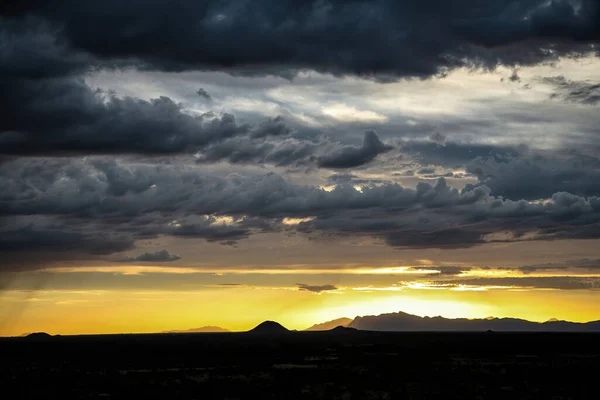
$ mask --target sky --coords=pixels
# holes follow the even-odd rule
[[[151,332],[213,326],[244,331],[269,318],[295,330],[335,318],[403,311],[417,315],[455,318],[516,317],[540,322],[553,318],[575,321],[600,320],[600,7],[595,0],[400,0],[216,0],[48,1],[26,0],[0,8],[0,337],[40,331],[56,334]]]

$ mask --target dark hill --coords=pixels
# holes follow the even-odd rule
[[[248,332],[250,333],[265,334],[281,334],[290,332],[290,331],[277,322],[271,321],[265,321],[260,324]]]
[[[354,328],[342,326],[338,326],[334,328],[327,331],[335,334],[351,334],[357,332],[358,330]]]
[[[49,334],[45,332],[36,332],[25,335],[27,336],[24,337],[29,340],[47,340],[52,338],[52,335]]]

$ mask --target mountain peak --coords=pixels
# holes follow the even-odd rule
[[[249,331],[249,333],[272,334],[278,334],[291,332],[283,326],[277,322],[273,321],[265,321]]]

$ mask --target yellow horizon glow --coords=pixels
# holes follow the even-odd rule
[[[360,288],[342,288],[336,293],[315,293],[299,290],[295,287],[250,287],[242,286],[223,289],[208,288],[196,291],[176,291],[75,290],[5,291],[0,293],[3,306],[0,310],[0,336],[17,336],[28,332],[43,331],[53,334],[147,333],[174,330],[183,330],[211,325],[235,331],[246,331],[266,320],[276,320],[289,329],[306,329],[314,324],[339,318],[381,314],[401,311],[421,316],[442,316],[448,318],[512,317],[540,321],[556,318],[579,322],[600,320],[600,308],[594,306],[600,297],[600,292],[579,290],[565,291],[488,289],[484,291],[470,290],[461,291],[442,288],[437,290],[403,287],[393,291],[377,290],[355,290]]]

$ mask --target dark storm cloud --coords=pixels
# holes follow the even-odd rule
[[[199,152],[198,157],[198,163],[212,163],[220,161],[225,161],[236,164],[248,164],[252,163],[267,164],[278,166],[315,167],[337,169],[357,167],[368,163],[376,158],[380,154],[391,150],[392,146],[384,144],[373,131],[366,131],[362,146],[343,145],[339,143],[331,142],[325,138],[317,138],[313,140],[301,140],[294,138],[289,138],[274,140],[254,140],[262,138],[256,135],[249,137],[237,137],[211,145]],[[274,120],[265,129],[272,135],[278,130],[273,125],[278,125],[278,121]]]
[[[263,137],[288,135],[292,131],[281,117],[264,120],[257,125],[239,124],[231,114],[216,115],[211,113],[200,115],[189,113],[183,106],[164,96],[149,100],[128,97],[120,98],[112,93],[92,89],[85,81],[86,74],[99,68],[112,66],[109,61],[98,61],[86,53],[69,50],[66,43],[53,37],[55,31],[49,31],[46,23],[31,18],[20,21],[2,21],[0,29],[0,105],[3,110],[0,120],[0,154],[11,155],[117,154],[130,153],[160,154],[194,152],[212,143],[238,136]]]
[[[367,131],[365,133],[362,145],[358,147],[352,146],[347,146],[337,150],[334,153],[320,157],[318,161],[319,166],[327,168],[347,168],[359,166],[367,163],[373,160],[378,155],[392,149],[392,146],[387,145],[382,142],[374,131]]]
[[[287,137],[295,131],[281,116],[264,119],[255,125],[239,124],[232,114],[215,115],[211,112],[200,115],[188,112],[183,106],[164,96],[149,100],[130,97],[118,97],[112,93],[92,89],[84,79],[86,73],[100,67],[112,67],[108,61],[97,63],[89,53],[69,51],[65,42],[55,40],[46,23],[30,18],[19,23],[12,21],[0,27],[0,70],[5,73],[0,76],[0,105],[4,109],[0,119],[0,154],[7,156],[30,155],[145,154],[154,155],[199,152],[199,162],[265,163],[281,166],[317,166],[316,157],[331,157],[330,163],[339,164],[338,159],[350,166],[356,166],[372,160],[378,153],[387,149],[374,134],[365,136],[365,144],[358,148],[327,142],[319,142]],[[200,96],[209,94],[201,90]]]
[[[334,285],[330,284],[322,285],[311,285],[299,283],[297,285],[300,291],[301,290],[308,291],[316,293],[320,293],[326,291],[331,291],[339,289]]]
[[[314,164],[315,158],[314,154],[319,151],[319,147],[317,143],[289,138],[275,141],[261,140],[257,140],[245,137],[234,138],[209,146],[198,154],[198,163],[213,163],[221,161],[226,161],[233,164],[271,164],[277,166],[307,165]]]
[[[368,235],[383,238],[388,245],[413,248],[466,248],[489,242],[506,242],[526,240],[554,240],[572,238],[600,238],[599,217],[600,204],[596,197],[586,199],[566,193],[555,193],[547,204],[507,200],[491,197],[484,187],[473,188],[459,192],[449,188],[442,178],[434,185],[420,182],[413,198],[403,205],[399,202],[393,202],[386,206],[385,195],[381,197],[382,204],[369,209],[353,209],[300,224],[299,228],[303,231],[314,234],[335,232],[344,235]],[[394,185],[384,185],[376,189],[363,190],[366,198],[378,191],[392,193]]]
[[[20,6],[3,6],[0,12],[9,15],[36,15],[49,21],[59,28],[61,37],[73,48],[92,54],[99,59],[132,60],[147,68],[176,71],[188,69],[209,69],[230,70],[236,73],[276,73],[290,77],[299,69],[306,68],[338,74],[353,74],[384,79],[406,76],[427,77],[452,68],[478,66],[493,67],[499,64],[532,64],[589,49],[586,45],[600,40],[600,10],[595,0],[563,1],[528,0],[517,2],[510,0],[479,1],[409,0],[405,1],[381,0],[280,1],[266,0],[244,1],[240,0],[178,1],[142,0],[129,1],[125,6],[120,0],[65,1],[51,0],[46,2],[26,1]]]
[[[288,135],[292,133],[292,129],[288,126],[286,124],[283,117],[280,116],[264,121],[259,124],[256,129],[251,132],[250,135],[253,138],[263,138],[271,136],[283,136]]]
[[[83,232],[71,226],[60,224],[45,225],[32,222],[12,227],[13,222],[2,219],[0,223],[0,250],[4,253],[25,253],[34,249],[39,252],[80,253],[88,255],[104,255],[127,250],[133,248],[133,241],[124,235],[112,235],[106,236],[101,233]]]
[[[231,226],[218,224],[213,217],[198,219],[188,218],[182,223],[172,224],[172,227],[163,231],[164,234],[186,238],[203,238],[209,242],[219,242],[226,245],[230,245],[235,243],[239,240],[247,238],[252,231],[242,223]]]
[[[380,238],[392,246],[414,248],[466,248],[490,242],[600,238],[600,198],[584,197],[562,192],[554,193],[547,203],[516,201],[492,196],[484,185],[459,190],[451,187],[441,178],[434,184],[421,182],[413,189],[390,183],[367,185],[358,190],[351,184],[342,184],[329,191],[312,186],[298,185],[272,173],[248,177],[234,175],[224,178],[203,174],[199,168],[178,165],[126,164],[99,159],[77,160],[66,159],[34,160],[8,161],[0,170],[1,243],[4,249],[34,256],[38,248],[53,254],[52,260],[57,260],[71,247],[74,253],[108,255],[130,249],[140,240],[157,238],[162,235],[186,238],[198,238],[223,244],[231,244],[259,232],[270,232],[282,229],[282,218],[314,218],[288,228],[309,235],[348,235]],[[46,223],[35,224],[38,219]]]
[[[215,69],[237,74],[279,73],[288,76],[301,69],[374,77],[382,80],[405,77],[426,77],[459,66],[495,66],[500,63],[535,63],[582,50],[581,44],[598,40],[598,6],[586,0],[577,11],[566,2],[548,4],[541,0],[530,0],[520,3],[498,0],[481,5],[478,0],[463,0],[450,4],[440,0],[418,1],[311,1],[307,2],[233,1],[196,2],[189,0],[170,2],[134,0],[125,6],[117,0],[80,2],[51,0],[47,2],[25,1],[22,5],[0,8],[5,16],[0,25],[0,151],[3,155],[25,154],[99,154],[142,153],[154,154],[192,152],[233,137],[260,138],[288,134],[291,130],[279,117],[255,126],[239,125],[232,116],[193,116],[168,97],[149,100],[123,98],[93,90],[86,85],[85,78],[89,73],[108,68],[149,68],[161,70]],[[357,166],[370,161],[383,150],[374,136],[362,146],[323,156],[319,163],[330,168]],[[272,155],[265,146],[244,151],[231,159],[248,160],[267,158],[277,165],[287,165],[286,157],[298,158],[309,151],[309,145],[296,149],[290,145]]]
[[[208,92],[204,89],[203,88],[199,88],[196,93],[202,98],[207,101],[210,102],[212,102],[212,98]]]
[[[47,80],[43,82],[5,79],[0,78],[0,86],[7,91],[0,97],[5,111],[0,119],[0,153],[9,155],[54,154],[105,154],[134,153],[161,154],[191,152],[197,151],[208,144],[236,136],[245,135],[261,137],[285,134],[284,123],[280,120],[267,122],[254,126],[238,124],[233,115],[225,114],[221,116],[205,115],[192,115],[185,112],[181,106],[166,96],[148,101],[130,97],[120,98],[113,95],[94,91],[78,78],[68,78]],[[10,92],[15,96],[6,98]]]
[[[182,258],[177,255],[170,254],[167,250],[162,250],[155,252],[149,252],[143,253],[135,257],[125,258],[118,261],[125,262],[174,262]]]
[[[521,149],[515,146],[506,146],[490,144],[472,143],[463,143],[445,140],[442,144],[438,140],[432,141],[422,141],[413,140],[400,142],[399,150],[413,157],[422,164],[429,165],[440,165],[448,167],[457,166],[464,166],[473,160],[478,157],[497,159],[504,159],[519,156],[526,149]]]
[[[555,87],[556,91],[550,96],[553,98],[559,98],[567,101],[590,105],[594,105],[600,102],[600,84],[586,81],[574,81],[566,79],[564,76],[556,76],[554,77],[547,77],[540,80],[543,82],[549,84]]]
[[[477,157],[467,164],[467,171],[477,177],[480,184],[484,184],[491,189],[492,194],[513,199],[526,199],[530,200],[548,198],[558,191],[563,191],[582,196],[592,196],[600,194],[600,159],[574,150],[547,152],[523,152],[519,157]]]
[[[426,166],[416,171],[421,174],[433,174],[436,170],[430,166],[439,166],[447,169],[464,168],[469,176],[477,177],[478,185],[484,185],[490,189],[492,195],[515,200],[525,199],[532,200],[549,198],[555,193],[563,191],[580,196],[600,196],[600,160],[594,152],[584,149],[537,150],[521,146],[507,146],[487,144],[475,144],[447,141],[443,144],[427,141],[405,141],[400,143],[399,150],[417,163]]]
[[[4,216],[0,217],[0,251],[1,255],[0,266],[3,270],[10,270],[33,269],[58,262],[80,261],[94,259],[101,259],[111,254],[130,250],[135,247],[135,238],[124,232],[119,232],[114,229],[104,229],[89,221],[80,221],[41,216]]]

